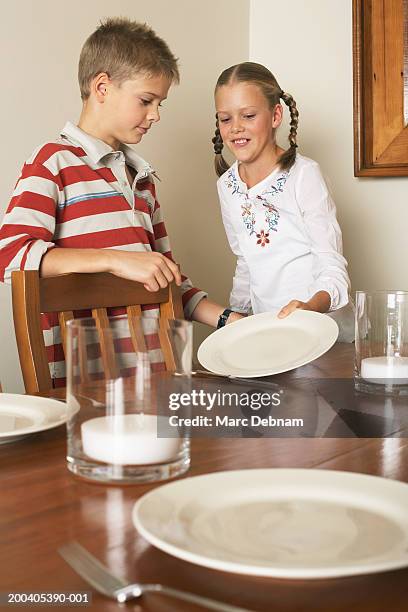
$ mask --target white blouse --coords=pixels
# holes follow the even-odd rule
[[[337,221],[335,205],[329,193],[318,164],[314,161],[298,154],[295,162],[289,172],[276,169],[262,181],[249,189],[239,176],[237,161],[220,177],[217,184],[225,230],[232,250],[237,257],[237,263],[230,300],[233,310],[246,313],[257,313],[279,309],[293,299],[307,301],[318,291],[323,290],[329,293],[331,300],[330,312],[348,305],[350,282],[346,268],[348,264],[342,254],[342,240],[340,227]]]

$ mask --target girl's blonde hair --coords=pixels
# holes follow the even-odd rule
[[[126,18],[110,18],[103,21],[99,27],[88,37],[81,51],[78,70],[78,77],[82,101],[90,96],[90,84],[93,78],[104,71],[110,78],[120,84],[124,81],[141,75],[156,76],[162,75],[169,78],[171,82],[179,83],[179,74],[176,57],[172,54],[166,42],[157,36],[149,26]]]
[[[278,162],[281,169],[287,171],[291,168],[295,161],[297,144],[296,142],[298,122],[298,112],[295,101],[292,96],[281,89],[275,77],[267,68],[260,64],[252,62],[245,62],[230,67],[222,72],[218,79],[215,90],[222,86],[240,82],[252,83],[258,86],[268,102],[272,110],[282,99],[289,108],[290,114],[290,132],[288,137],[290,145],[288,149],[280,156]],[[216,115],[216,126],[215,135],[212,140],[214,146],[215,160],[215,167],[217,175],[220,176],[229,168],[229,165],[222,155],[223,143],[219,128],[218,118]]]

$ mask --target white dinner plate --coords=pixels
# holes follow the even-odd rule
[[[377,572],[408,566],[408,484],[373,476],[337,471],[305,469],[259,469],[221,472],[181,480],[160,487],[143,496],[135,505],[133,512],[133,522],[143,537],[156,547],[176,557],[204,566],[224,571],[280,578],[313,579],[345,576]]]
[[[214,373],[239,377],[257,377],[281,373],[309,363],[330,349],[338,337],[338,327],[335,321],[326,315],[310,311],[296,310],[284,319],[278,319],[275,313],[262,313],[239,320],[218,330],[205,339],[199,348],[197,356],[203,366]]]
[[[15,441],[20,438],[29,434],[46,430],[61,425],[67,421],[67,407],[65,403],[56,400],[34,396],[14,394],[0,393],[0,444]]]

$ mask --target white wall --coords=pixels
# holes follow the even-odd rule
[[[0,64],[3,81],[0,108],[2,136],[2,171],[0,175],[0,216],[5,209],[23,161],[39,143],[55,135],[67,119],[76,120],[81,109],[76,79],[77,60],[82,43],[103,16],[123,15],[150,23],[180,58],[182,84],[171,93],[163,110],[161,122],[138,148],[141,155],[152,161],[163,180],[158,187],[176,257],[197,284],[210,289],[211,296],[224,303],[227,299],[234,264],[224,236],[215,193],[211,143],[214,116],[212,93],[215,80],[223,68],[248,58],[248,43],[250,59],[266,64],[277,76],[282,87],[294,95],[300,111],[299,136],[300,152],[319,161],[325,174],[329,177],[343,231],[345,252],[349,261],[353,288],[408,288],[405,266],[408,259],[408,242],[405,237],[408,224],[407,179],[358,179],[353,176],[352,54],[351,0],[293,0],[289,3],[272,0],[208,0],[204,3],[197,0],[155,1],[116,0],[114,4],[105,0],[72,1],[67,5],[49,0],[39,2],[7,3],[0,9]],[[22,389],[13,331],[8,287],[0,286],[0,376],[6,390],[17,391]],[[287,127],[281,127],[280,141],[286,144]],[[204,329],[196,329],[196,344],[203,337]]]
[[[216,197],[211,139],[214,127],[213,88],[220,70],[248,57],[248,30],[249,0],[207,0],[203,2],[196,0],[151,0],[147,3],[133,0],[72,0],[68,4],[49,0],[4,3],[0,11],[0,62],[2,79],[2,95],[0,99],[0,115],[2,119],[2,170],[0,174],[0,217],[6,208],[14,185],[24,160],[38,144],[57,135],[67,119],[76,122],[80,111],[80,100],[76,77],[78,56],[83,43],[104,16],[125,16],[149,23],[168,43],[173,52],[180,58],[182,81],[165,103],[161,122],[138,148],[138,153],[153,163],[162,179],[158,188],[176,258],[196,284],[209,290],[213,298],[223,303],[227,302],[233,268],[233,260],[225,240]],[[22,391],[22,386],[12,324],[9,287],[0,285],[0,378],[6,391]],[[208,331],[197,325],[196,344]]]
[[[343,232],[345,254],[348,259],[353,289],[382,289],[389,288],[408,289],[408,277],[405,269],[408,261],[408,241],[406,237],[408,224],[408,178],[354,178],[353,173],[352,35],[352,0],[292,0],[288,2],[273,0],[252,0],[250,7],[250,60],[266,64],[277,77],[282,88],[294,96],[299,108],[299,149],[301,153],[319,161],[324,172],[329,178]],[[280,141],[287,147],[287,126],[281,128]]]

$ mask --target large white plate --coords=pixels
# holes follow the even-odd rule
[[[371,573],[408,566],[408,485],[400,482],[367,475],[327,470],[297,469],[260,469],[222,472],[185,479],[162,486],[143,496],[135,505],[133,512],[133,522],[144,538],[158,548],[172,555],[200,565],[225,571],[262,576],[307,579],[335,577]]]
[[[67,421],[67,407],[65,403],[56,400],[34,396],[2,393],[0,393],[0,444],[17,440],[22,437],[29,434],[46,430],[61,425]]]
[[[218,330],[205,339],[199,348],[197,356],[203,366],[214,373],[239,377],[257,377],[281,373],[302,366],[317,358],[331,348],[338,336],[338,327],[335,321],[326,315],[310,311],[296,310],[284,319],[278,319],[275,313],[262,313],[245,318]]]

